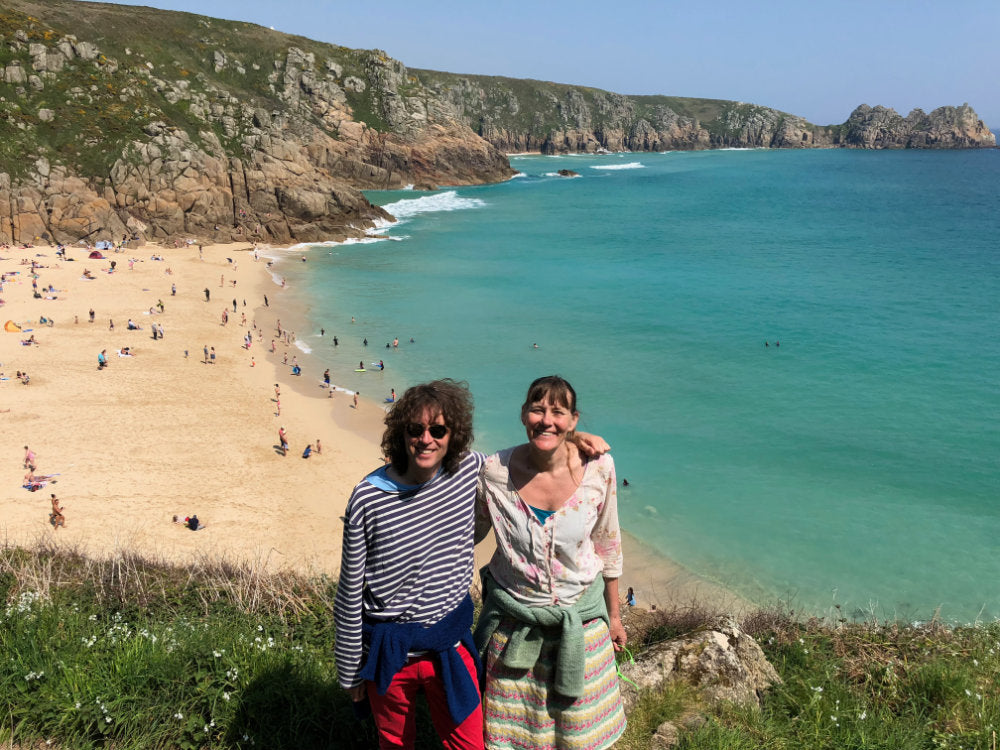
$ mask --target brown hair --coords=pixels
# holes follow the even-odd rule
[[[384,454],[389,458],[394,470],[401,475],[406,473],[409,462],[409,455],[406,449],[406,428],[408,424],[421,421],[425,410],[433,414],[440,413],[450,432],[449,446],[443,462],[443,469],[449,473],[457,471],[462,457],[470,448],[473,441],[473,401],[467,382],[442,379],[408,388],[391,408],[384,421],[386,428],[383,434],[381,445]]]
[[[522,406],[522,415],[530,408],[533,403],[548,399],[565,407],[572,413],[577,413],[577,402],[576,393],[571,384],[559,375],[552,375],[537,378],[529,387],[525,401]]]

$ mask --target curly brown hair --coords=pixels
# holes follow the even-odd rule
[[[440,413],[450,432],[449,446],[443,462],[443,469],[450,474],[457,471],[462,457],[471,447],[473,440],[473,400],[467,382],[442,379],[428,383],[417,385],[407,389],[391,408],[384,421],[386,428],[383,434],[381,445],[383,453],[389,458],[393,468],[399,475],[406,474],[409,462],[409,454],[406,448],[406,425],[422,421],[425,409],[433,415]]]

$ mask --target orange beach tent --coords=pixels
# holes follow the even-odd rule
[[[21,327],[16,324],[13,321],[9,320],[5,323],[4,330],[7,332],[21,332]]]

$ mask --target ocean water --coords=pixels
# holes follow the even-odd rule
[[[520,176],[502,185],[369,195],[399,219],[379,241],[309,248],[307,263],[285,262],[278,269],[306,301],[312,331],[303,341],[338,383],[377,400],[417,382],[445,376],[469,381],[476,399],[477,447],[488,452],[525,439],[517,414],[528,383],[538,375],[562,373],[580,394],[581,427],[609,439],[620,477],[631,483],[619,493],[621,522],[628,531],[693,572],[764,604],[783,602],[800,611],[868,616],[966,621],[1000,614],[1000,152],[731,151],[555,157],[512,157]],[[357,363],[381,360],[385,372],[353,373]],[[556,177],[559,168],[575,169],[579,178]]]

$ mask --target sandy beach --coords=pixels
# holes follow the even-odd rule
[[[0,432],[2,536],[9,545],[54,541],[99,557],[133,549],[154,558],[181,561],[207,556],[260,563],[268,570],[292,569],[303,573],[335,575],[339,566],[342,527],[339,519],[354,484],[379,464],[383,406],[363,398],[355,410],[352,393],[323,388],[321,367],[277,334],[277,321],[291,329],[304,320],[293,289],[280,286],[267,266],[269,250],[244,243],[173,249],[150,245],[121,251],[103,250],[104,259],[89,259],[90,250],[73,246],[61,260],[54,247],[0,248],[0,271],[6,279],[0,292],[0,323],[12,322],[23,330],[0,332]],[[730,610],[743,605],[736,597],[689,574],[627,538],[624,586],[634,586],[642,603],[713,602]],[[34,492],[23,487],[25,445],[35,454],[36,475],[53,475]],[[48,521],[52,492],[65,509],[66,528],[53,529]],[[196,514],[205,528],[194,533],[171,519]],[[286,457],[279,451],[278,430],[284,426],[291,447]],[[322,442],[322,453],[302,459],[304,448]],[[301,378],[290,374],[294,357],[304,366]],[[476,552],[481,564],[492,551],[486,542]],[[31,260],[37,262],[37,298],[32,285]],[[97,368],[101,351],[106,351],[108,367]],[[29,385],[17,380],[16,371],[28,372]],[[163,338],[153,338],[152,325],[163,327]],[[280,387],[280,416],[274,384]],[[130,319],[140,328],[128,331]]]

